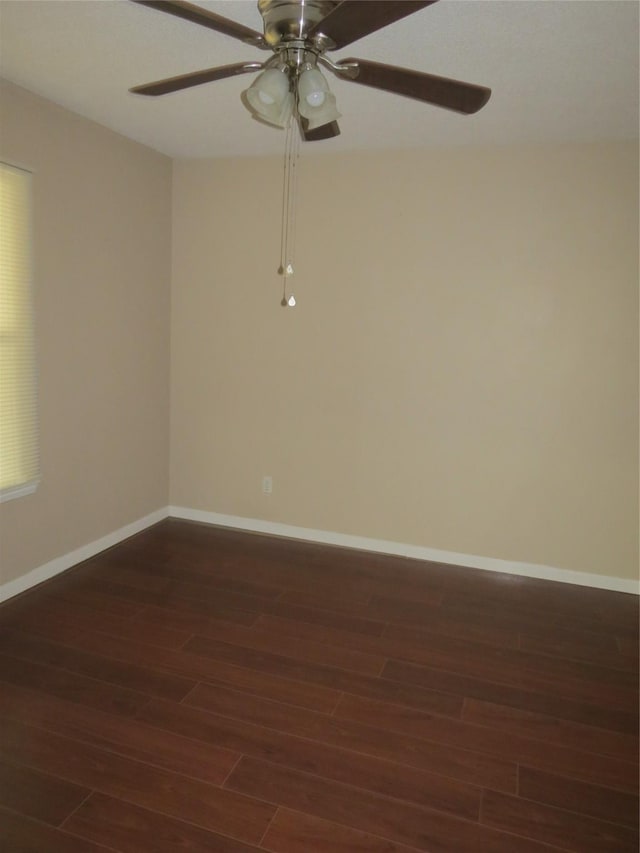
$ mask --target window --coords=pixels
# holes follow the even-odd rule
[[[31,243],[31,173],[0,162],[0,501],[28,494],[36,489],[38,477],[38,446],[35,378],[34,337],[31,285],[32,274]]]

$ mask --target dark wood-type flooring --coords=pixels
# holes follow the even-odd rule
[[[416,853],[635,853],[638,849],[638,602],[635,596],[319,546],[168,520],[0,607],[0,849],[9,853],[258,853]]]

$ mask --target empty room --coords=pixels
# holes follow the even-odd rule
[[[0,0],[0,850],[12,853],[633,853],[638,849],[639,343],[639,3],[631,0],[204,0],[194,3],[127,0]]]

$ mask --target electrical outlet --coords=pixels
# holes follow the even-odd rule
[[[271,496],[273,489],[273,484],[272,477],[268,475],[263,477],[262,484],[262,490],[264,495]]]

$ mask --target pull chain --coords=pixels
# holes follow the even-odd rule
[[[299,154],[299,137],[297,125],[297,117],[294,113],[290,119],[285,132],[285,145],[282,214],[280,266],[279,272],[283,277],[283,296],[280,304],[286,307],[293,307],[297,304],[295,298],[288,288],[288,280],[294,273],[296,213],[295,209],[297,193],[297,170]]]

